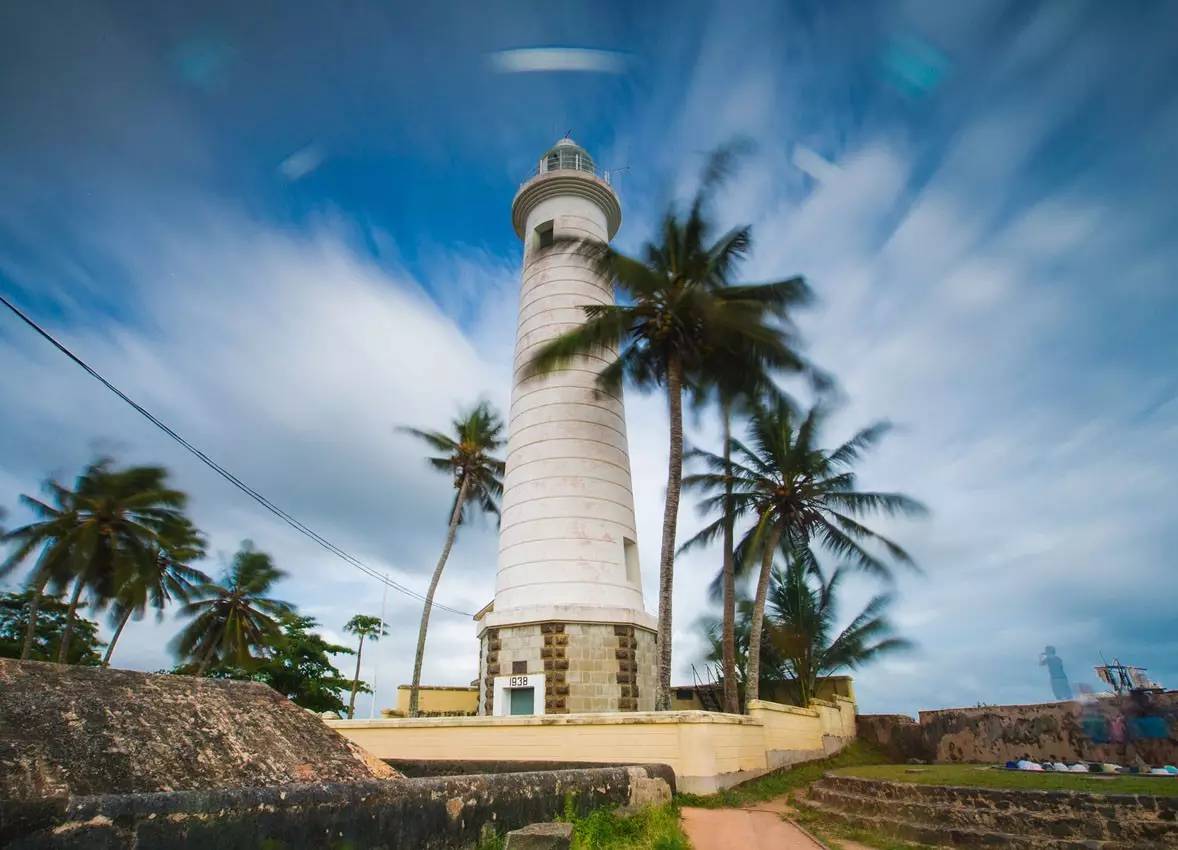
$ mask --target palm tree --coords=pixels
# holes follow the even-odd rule
[[[427,632],[434,596],[460,524],[469,511],[478,510],[499,516],[498,502],[503,490],[502,479],[505,463],[492,455],[504,445],[504,425],[496,412],[485,402],[481,402],[452,422],[450,434],[404,427],[398,429],[420,438],[441,455],[427,458],[433,468],[450,474],[457,492],[452,506],[444,545],[427,590],[419,628],[410,698],[409,714],[414,717],[418,714],[420,682]]]
[[[73,491],[51,480],[47,480],[43,485],[50,497],[51,505],[27,495],[21,495],[21,502],[37,516],[37,521],[6,533],[2,540],[14,543],[15,547],[0,567],[0,578],[10,573],[35,551],[40,550],[40,554],[32,571],[26,580],[26,585],[32,593],[20,660],[30,659],[34,645],[41,602],[47,586],[51,583],[57,588],[67,585],[71,575],[70,547],[67,541],[79,522]]]
[[[173,639],[172,649],[180,657],[195,665],[195,675],[202,676],[214,662],[249,669],[257,659],[255,654],[264,655],[271,644],[281,636],[281,617],[294,612],[293,605],[267,596],[273,585],[286,574],[276,567],[269,555],[254,548],[251,541],[245,540],[236,554],[223,583],[205,582],[192,589],[193,600],[184,605],[180,614],[194,619]]]
[[[689,477],[688,486],[715,493],[700,504],[702,511],[719,511],[720,517],[700,532],[687,545],[713,540],[731,518],[750,517],[755,521],[736,549],[735,564],[742,569],[761,558],[753,605],[749,648],[748,699],[759,698],[759,664],[764,612],[774,557],[779,549],[816,567],[809,546],[818,545],[840,558],[848,558],[860,570],[890,579],[892,572],[889,561],[916,567],[904,548],[860,523],[857,518],[876,513],[924,515],[924,506],[908,496],[896,493],[856,491],[853,465],[891,426],[881,422],[870,426],[830,453],[817,446],[818,433],[825,414],[820,406],[813,407],[801,418],[782,401],[756,405],[749,424],[752,447],[732,439],[731,493],[725,493],[727,463],[723,457],[701,450],[692,455],[705,463],[710,471]],[[887,553],[882,558],[869,550],[873,544]]]
[[[597,375],[600,389],[616,394],[625,380],[643,390],[661,387],[666,393],[669,417],[668,471],[660,553],[658,633],[659,683],[655,709],[670,708],[672,609],[675,547],[683,461],[682,395],[697,389],[710,361],[732,352],[770,366],[788,363],[793,353],[772,321],[773,311],[795,303],[806,290],[799,278],[758,285],[729,285],[729,278],[752,244],[750,227],[738,227],[713,239],[714,229],[705,211],[711,196],[729,168],[732,150],[721,150],[711,157],[700,188],[684,218],[672,209],[664,218],[657,241],[647,243],[640,258],[630,257],[597,240],[558,239],[588,259],[598,275],[611,281],[628,303],[585,305],[586,322],[538,349],[529,365],[533,375],[556,370],[580,356],[590,353],[613,360]]]
[[[846,571],[838,567],[826,578],[814,559],[792,559],[785,570],[774,566],[769,593],[769,611],[765,620],[766,637],[779,664],[779,676],[796,684],[799,705],[806,706],[815,698],[818,682],[843,668],[856,669],[886,654],[911,648],[911,642],[892,635],[893,627],[885,614],[893,599],[888,595],[875,595],[844,629],[835,634],[838,586]]]
[[[725,481],[723,491],[730,498],[732,490],[731,434],[733,413],[748,413],[757,400],[771,398],[787,405],[794,402],[777,387],[768,371],[769,364],[756,357],[755,352],[728,351],[718,352],[706,362],[696,384],[695,400],[697,405],[715,403],[720,418]],[[736,615],[735,522],[731,499],[726,498],[722,513],[725,520],[722,525],[722,567],[714,590],[720,595],[722,615],[718,638],[722,652],[720,658],[725,712],[740,713],[740,698],[737,676]],[[775,308],[776,318],[784,324],[783,341],[786,345],[774,366],[778,371],[803,372],[809,375],[814,386],[822,391],[828,389],[834,382],[797,353],[791,324],[785,312],[790,303],[784,298]],[[803,281],[797,278],[798,289],[792,303],[800,304],[809,302],[809,292]],[[691,545],[700,545],[701,541],[694,537]],[[680,552],[690,547],[685,543]]]
[[[157,618],[162,618],[163,610],[173,600],[185,603],[189,601],[196,586],[209,584],[210,578],[200,570],[190,566],[190,562],[205,557],[205,542],[202,535],[188,519],[182,517],[163,528],[154,558],[137,564],[135,569],[121,584],[114,600],[112,621],[115,629],[102,662],[102,666],[108,666],[116,644],[130,617],[141,618],[149,604],[157,610]]]
[[[344,632],[355,634],[360,638],[356,654],[357,658],[355,672],[348,705],[348,719],[352,719],[354,715],[354,705],[359,683],[360,668],[364,639],[369,638],[374,642],[388,634],[382,618],[368,615],[356,614],[344,626]]]
[[[155,556],[164,528],[183,519],[182,511],[188,497],[166,485],[167,471],[161,467],[145,466],[116,469],[108,458],[90,464],[77,479],[73,491],[51,480],[45,483],[52,504],[24,495],[21,502],[37,516],[36,521],[7,533],[3,539],[17,543],[15,549],[0,567],[0,575],[6,574],[39,548],[41,554],[28,580],[36,603],[47,585],[62,588],[73,585],[58,660],[62,663],[67,659],[74,619],[83,589],[90,589],[97,606],[114,597],[121,579]],[[36,626],[37,604],[31,606],[23,658],[27,658]]]
[[[760,683],[780,683],[792,687],[797,704],[807,706],[816,695],[818,682],[844,668],[857,669],[885,654],[910,648],[910,641],[892,636],[893,626],[885,616],[892,597],[879,594],[843,629],[835,635],[838,588],[847,571],[837,568],[827,580],[820,568],[805,567],[802,559],[793,559],[784,570],[777,566],[773,568],[764,623],[764,635],[760,650]],[[753,607],[752,600],[742,599],[737,606],[736,638],[738,679],[747,685],[748,653]],[[722,658],[721,623],[716,617],[701,617],[700,626],[709,645],[706,661],[717,662]]]

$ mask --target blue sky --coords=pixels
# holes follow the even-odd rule
[[[4,8],[0,22],[0,288],[181,433],[319,531],[405,583],[422,589],[443,533],[448,483],[431,475],[395,424],[440,425],[462,404],[481,395],[506,408],[520,250],[510,226],[510,198],[541,152],[567,129],[620,177],[623,247],[638,247],[668,203],[689,193],[706,150],[741,135],[757,146],[716,206],[724,224],[752,223],[756,248],[745,270],[749,280],[805,273],[822,300],[799,320],[814,359],[839,375],[847,400],[831,424],[830,442],[879,417],[901,425],[863,470],[866,485],[910,491],[933,508],[928,521],[884,524],[917,555],[926,575],[900,577],[895,619],[919,648],[859,674],[860,701],[870,711],[1049,699],[1038,651],[1054,643],[1077,681],[1088,681],[1101,652],[1143,665],[1172,686],[1178,681],[1173,584],[1178,472],[1178,305],[1174,143],[1178,135],[1178,15],[1170,3],[857,3],[497,4],[494,13],[475,6],[160,4],[100,3]],[[0,504],[10,507],[49,473],[68,478],[98,450],[170,466],[213,542],[212,571],[248,536],[292,573],[282,591],[333,634],[352,613],[380,608],[380,588],[265,515],[13,321],[0,321]],[[645,586],[654,588],[665,450],[662,404],[631,393],[628,408]],[[465,530],[439,594],[450,605],[476,611],[493,593],[494,528]],[[495,51],[534,46],[592,48],[620,53],[620,73],[502,73],[490,59]],[[676,596],[676,678],[687,680],[701,648],[691,624],[706,606],[698,588],[715,567],[715,552],[683,558]],[[425,675],[433,682],[468,682],[477,672],[472,623],[435,617]],[[408,679],[407,648],[419,611],[412,600],[389,596],[394,635],[371,654],[384,686]],[[171,621],[130,626],[115,659],[146,670],[166,666]],[[852,585],[847,610],[877,589],[863,580]],[[715,434],[705,417],[690,436],[705,445]],[[688,505],[681,516],[685,534],[700,522]]]

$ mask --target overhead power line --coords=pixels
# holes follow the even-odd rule
[[[4,296],[0,294],[0,302],[27,325],[100,383],[223,478],[290,526],[342,560],[372,578],[408,596],[424,602],[425,596],[385,576],[330,541],[290,514],[215,461],[134,400],[94,369]],[[469,618],[474,615],[434,601],[430,607]]]

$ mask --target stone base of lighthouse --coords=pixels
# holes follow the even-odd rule
[[[657,681],[657,662],[654,630],[641,625],[593,622],[548,621],[485,627],[480,634],[479,715],[491,716],[518,714],[552,714],[654,710]]]

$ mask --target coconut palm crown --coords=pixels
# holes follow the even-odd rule
[[[893,598],[887,594],[877,594],[843,629],[837,630],[837,602],[840,584],[846,573],[846,568],[837,568],[827,577],[813,558],[791,560],[784,570],[775,566],[771,580],[765,624],[765,636],[778,663],[777,677],[791,681],[796,686],[799,705],[807,706],[817,696],[817,685],[823,679],[843,669],[855,670],[887,654],[911,648],[911,642],[895,636],[893,625],[886,615]]]
[[[281,618],[295,611],[292,605],[269,596],[274,584],[286,575],[276,567],[269,555],[257,550],[247,539],[235,555],[223,583],[204,582],[193,589],[194,600],[183,606],[180,614],[194,619],[173,639],[172,648],[179,657],[195,665],[194,673],[201,676],[213,665],[229,665],[245,669],[253,667],[258,659],[281,634]]]
[[[862,430],[832,452],[817,445],[825,412],[819,405],[799,416],[787,402],[757,404],[749,421],[749,444],[733,439],[730,477],[725,457],[698,449],[691,454],[709,471],[688,477],[687,485],[713,494],[699,504],[702,511],[720,516],[685,544],[685,548],[709,542],[721,534],[728,519],[750,518],[753,522],[736,548],[736,569],[746,572],[759,560],[749,654],[749,698],[757,699],[761,630],[774,555],[780,550],[816,568],[811,547],[823,549],[864,572],[890,579],[894,563],[916,568],[912,557],[898,544],[864,525],[861,520],[870,515],[923,515],[926,509],[918,501],[900,493],[858,491],[853,467],[866,450],[874,446],[891,427],[883,421]],[[724,492],[730,479],[732,491]]]
[[[363,649],[365,638],[375,642],[388,634],[382,617],[359,614],[355,614],[343,627],[344,632],[357,635],[359,639],[356,655],[357,656],[354,675],[351,687],[347,712],[347,718],[351,720],[354,716],[356,696],[360,685],[359,676]]]
[[[167,469],[150,465],[116,469],[111,459],[100,459],[85,468],[71,489],[51,480],[45,484],[50,500],[45,501],[24,495],[21,502],[36,515],[36,521],[8,532],[3,539],[16,545],[0,568],[0,576],[7,574],[36,551],[40,553],[27,582],[35,592],[34,603],[47,586],[57,590],[72,586],[67,619],[61,643],[59,661],[67,657],[73,621],[83,591],[89,591],[96,607],[114,599],[122,582],[156,557],[167,528],[184,520],[185,494],[167,485]],[[36,625],[37,607],[32,605],[23,658],[29,650]]]
[[[128,621],[132,618],[141,619],[148,607],[155,608],[157,619],[162,619],[164,609],[172,602],[187,603],[197,587],[210,582],[210,577],[190,564],[205,556],[205,541],[203,535],[187,518],[178,517],[162,526],[155,557],[135,564],[135,568],[122,581],[113,600],[112,621],[115,628],[103,660],[103,666],[108,666],[115,647]]]

